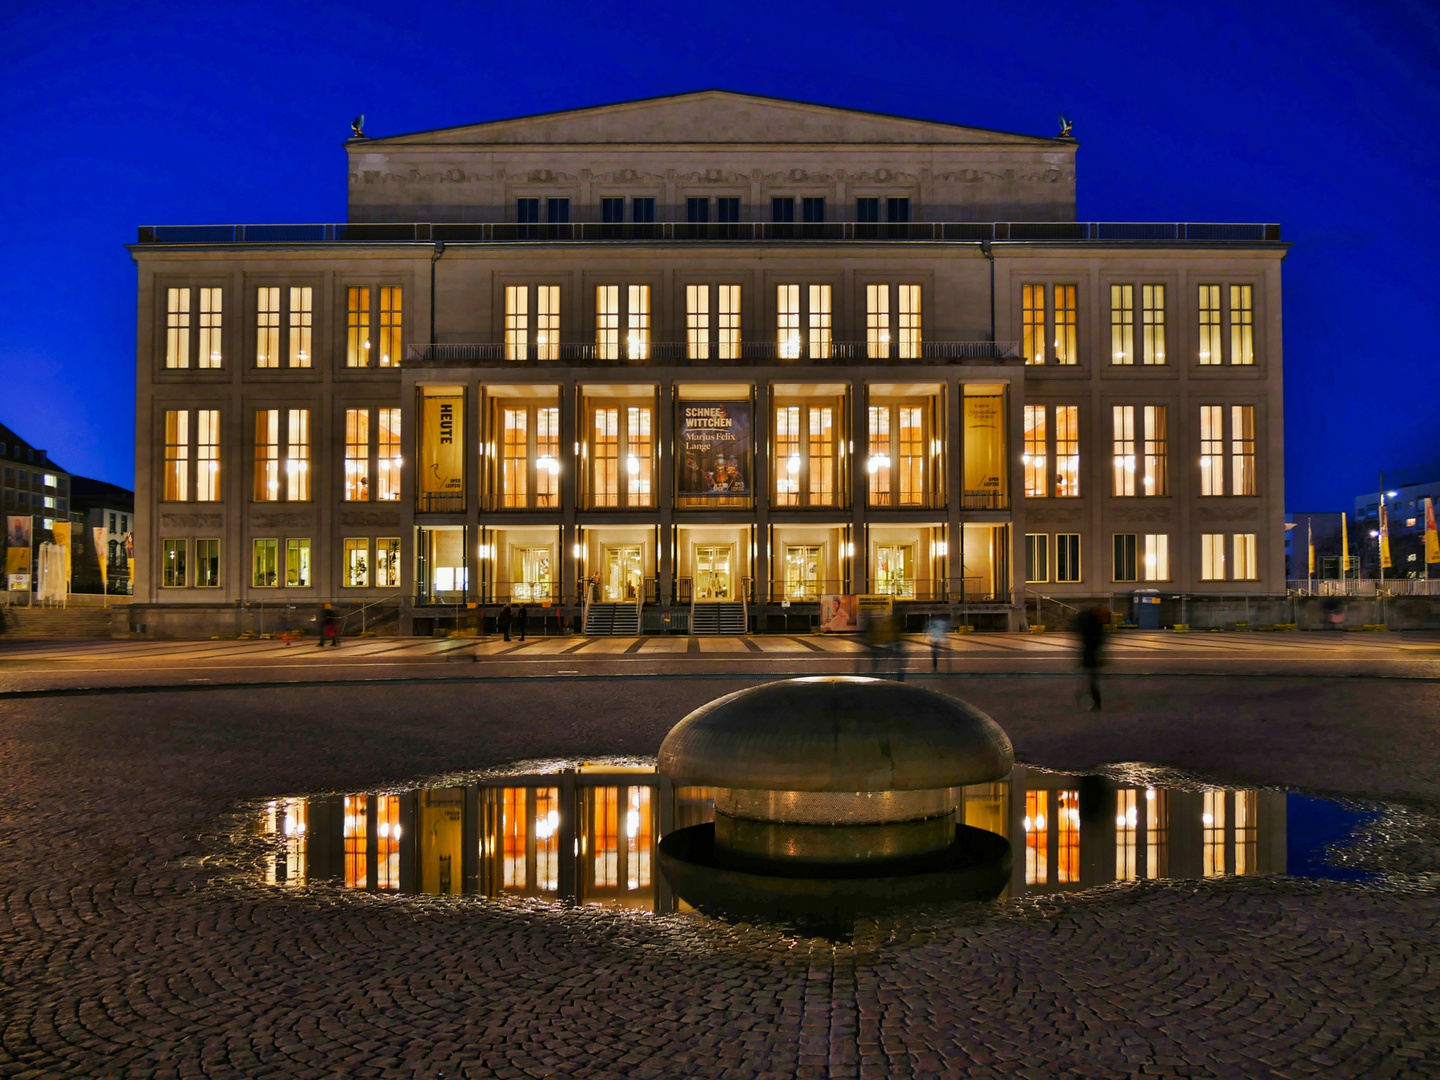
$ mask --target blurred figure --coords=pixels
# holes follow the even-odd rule
[[[324,647],[327,641],[335,647],[339,647],[339,623],[332,605],[325,604],[323,610],[323,616],[320,639],[316,647]]]
[[[512,607],[507,603],[501,611],[497,619],[497,625],[503,634],[503,640],[507,642],[511,641],[511,630],[514,614]]]
[[[938,671],[938,660],[941,647],[946,641],[949,629],[948,622],[944,617],[936,615],[929,622],[926,635],[931,647],[932,665],[932,672]]]
[[[521,642],[525,642],[526,628],[528,617],[528,606],[522,601],[519,605],[515,615],[515,624],[518,629],[519,639]]]
[[[1101,707],[1101,696],[1098,677],[1104,640],[1105,624],[1109,618],[1108,609],[1098,605],[1080,611],[1075,621],[1075,629],[1082,649],[1081,660],[1082,671],[1087,679],[1092,702],[1090,711],[1099,711]],[[1077,705],[1082,698],[1083,689],[1077,693]]]

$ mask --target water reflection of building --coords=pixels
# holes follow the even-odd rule
[[[668,911],[678,906],[656,869],[655,845],[666,832],[713,819],[713,795],[707,788],[677,787],[648,769],[583,768],[553,774],[494,778],[464,786],[276,801],[266,808],[258,828],[274,842],[264,867],[269,883],[301,885],[325,881],[368,891],[551,898]],[[1219,788],[1171,789],[1017,767],[1009,780],[964,789],[964,823],[1009,837],[1015,852],[1010,894],[1080,889],[1117,881],[1282,873],[1286,870],[1286,795],[1282,792]]]

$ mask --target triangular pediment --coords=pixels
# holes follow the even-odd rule
[[[696,92],[352,142],[355,149],[365,146],[443,145],[450,146],[660,143],[719,144],[920,144],[1041,146],[1056,144],[1059,140],[718,90]]]

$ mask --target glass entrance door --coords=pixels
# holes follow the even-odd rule
[[[513,600],[530,601],[540,601],[552,598],[552,550],[550,546],[514,547],[513,573],[511,594]]]
[[[818,545],[788,545],[785,550],[785,587],[784,598],[788,600],[818,600],[821,585],[820,570],[822,559],[822,548]]]
[[[608,546],[603,549],[605,572],[603,583],[603,600],[610,602],[633,602],[639,599],[643,592],[643,567],[642,548],[639,544]]]
[[[696,545],[694,552],[695,569],[694,582],[694,597],[696,601],[728,600],[732,598],[732,575],[733,545]]]
[[[874,581],[876,594],[900,597],[914,597],[914,584],[913,545],[877,545],[875,551]]]

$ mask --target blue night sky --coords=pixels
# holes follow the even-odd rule
[[[901,5],[665,5],[636,2],[620,5],[303,4],[5,5],[0,15],[0,115],[8,148],[0,289],[7,302],[0,342],[0,418],[49,451],[65,469],[128,485],[133,481],[135,271],[124,246],[142,223],[343,221],[345,210],[344,140],[351,117],[364,110],[373,136],[713,87],[1051,136],[1061,111],[1077,120],[1080,218],[1088,220],[1279,221],[1294,246],[1284,266],[1288,508],[1337,509],[1374,484],[1377,469],[1416,468],[1440,459],[1436,428],[1440,367],[1431,351],[1440,325],[1440,8],[1420,3]]]

